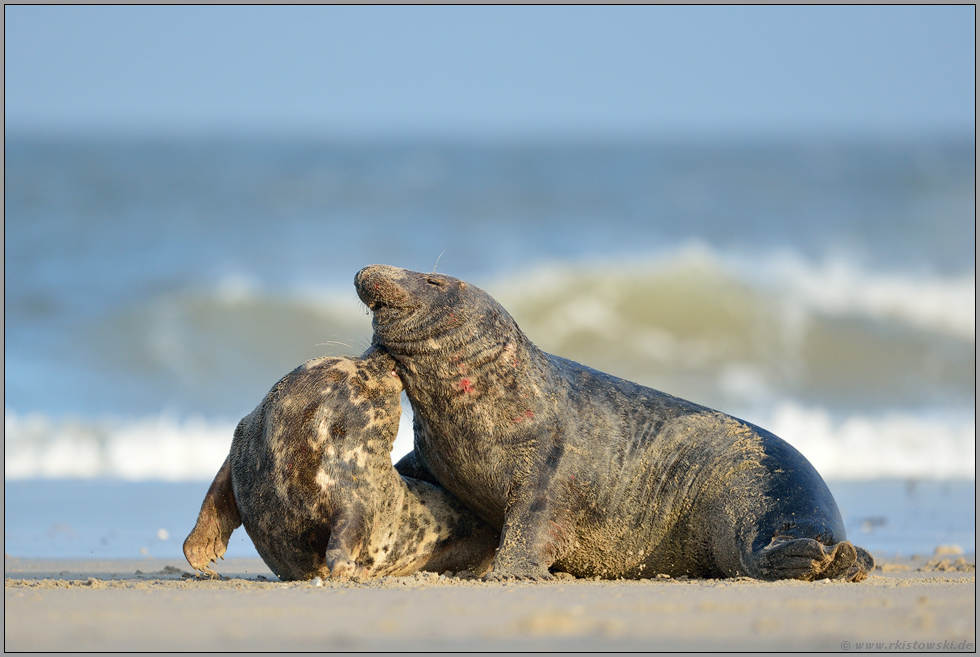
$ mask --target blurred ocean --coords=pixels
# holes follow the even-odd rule
[[[193,527],[210,481],[182,482],[62,479],[5,481],[4,550],[15,557],[60,559],[83,558],[107,559],[152,557],[174,559],[173,565],[189,570],[180,548]],[[841,511],[848,538],[880,558],[932,554],[937,546],[959,546],[968,557],[975,554],[975,483],[970,480],[916,481],[887,479],[867,481],[829,481],[829,486]],[[237,529],[231,537],[226,558],[259,557],[244,528]]]
[[[5,482],[50,478],[197,481],[209,482],[227,452],[234,426],[283,374],[312,356],[362,353],[371,340],[370,317],[353,292],[353,273],[372,262],[443,272],[476,283],[500,300],[534,342],[546,350],[727,412],[770,429],[799,448],[828,480],[976,479],[976,391],[975,152],[973,134],[943,140],[521,144],[36,139],[8,136],[5,151]],[[412,448],[407,407],[395,457]]]

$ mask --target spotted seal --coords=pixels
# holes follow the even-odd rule
[[[394,370],[394,360],[374,348],[362,358],[321,358],[309,361],[281,379],[252,413],[237,425],[229,454],[206,495],[196,525],[182,547],[190,565],[205,571],[211,562],[224,555],[232,530],[243,524],[263,560],[281,580],[301,580],[315,577],[362,578],[410,574],[420,570],[442,572],[468,570],[480,574],[488,569],[500,536],[436,484],[400,476],[392,466],[390,453],[397,433],[402,385]]]
[[[837,505],[822,478],[797,450],[765,429],[700,405],[611,376],[536,348],[499,303],[479,288],[447,275],[419,273],[384,265],[364,267],[355,277],[356,292],[373,313],[374,342],[392,354],[415,413],[415,450],[395,466],[402,473],[438,482],[502,534],[489,579],[549,579],[552,571],[564,571],[580,577],[633,578],[656,576],[787,578],[862,580],[873,567],[872,555],[848,542]]]

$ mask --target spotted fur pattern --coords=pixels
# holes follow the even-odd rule
[[[698,577],[750,576],[765,579],[835,577],[860,581],[874,565],[869,553],[848,543],[837,505],[819,474],[797,450],[766,430],[702,406],[600,372],[537,349],[495,299],[478,288],[450,276],[419,273],[376,264],[359,271],[354,280],[359,297],[373,312],[374,341],[393,356],[415,414],[415,451],[396,466],[401,472],[439,483],[501,533],[501,542],[489,578],[547,579],[555,569],[586,577],[635,578],[664,574]]]
[[[400,476],[391,464],[390,454],[399,423],[401,383],[391,357],[374,348],[362,358],[322,358],[309,361],[280,380],[254,411],[237,425],[229,456],[207,494],[197,525],[183,546],[190,565],[203,570],[225,551],[231,531],[242,523],[264,561],[280,579],[293,580],[320,577],[361,578],[410,574],[420,570],[468,570],[481,573],[489,568],[499,535],[437,485]]]

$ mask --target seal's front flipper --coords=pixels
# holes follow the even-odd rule
[[[521,537],[515,540],[514,523],[507,523],[504,527],[499,548],[494,558],[491,570],[482,577],[486,581],[503,581],[514,580],[545,581],[555,579],[549,569],[554,559],[547,556],[548,548],[535,541],[526,541]]]
[[[499,581],[513,579],[538,581],[555,579],[549,570],[565,546],[569,543],[572,532],[560,511],[560,505],[553,503],[543,494],[530,499],[533,492],[548,490],[546,484],[536,488],[527,488],[517,495],[517,502],[508,510],[501,533],[500,545],[493,562],[492,570],[483,577],[487,581]]]
[[[540,549],[536,549],[531,545],[521,545],[507,537],[509,527],[505,526],[499,549],[494,557],[491,570],[482,577],[486,581],[504,581],[513,580],[536,581],[547,581],[555,578],[550,571],[550,566],[553,561],[542,557]]]
[[[219,470],[208,491],[202,504],[196,525],[183,544],[183,551],[188,562],[195,569],[210,573],[209,564],[222,557],[227,549],[228,542],[233,531],[242,524],[233,491],[229,458],[227,458]]]
[[[369,569],[358,564],[357,560],[369,535],[370,530],[363,516],[353,509],[345,509],[332,520],[329,538],[324,555],[324,565],[319,573],[321,577],[342,580],[365,578],[369,576]]]
[[[486,573],[482,579],[489,582],[499,582],[516,580],[519,581],[549,581],[554,579],[554,575],[546,568],[533,566],[529,567],[522,565],[522,567],[503,567],[495,562],[492,570]]]
[[[820,579],[838,579],[857,582],[863,580],[874,567],[874,560],[868,552],[861,548],[857,548],[848,541],[842,541],[829,545],[824,545],[815,539],[801,538],[774,542],[762,550],[758,563],[759,571],[764,579],[798,579],[809,581]]]

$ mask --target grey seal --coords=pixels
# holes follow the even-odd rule
[[[500,536],[438,485],[400,476],[392,466],[390,453],[399,427],[401,382],[394,370],[394,361],[383,352],[373,348],[362,358],[322,358],[311,360],[285,376],[237,426],[229,454],[206,494],[196,525],[182,546],[188,562],[196,569],[208,571],[211,562],[224,555],[232,531],[243,524],[263,560],[281,580],[302,580],[316,577],[359,578],[408,575],[420,570],[484,573],[489,567]]]
[[[364,267],[355,277],[356,292],[373,313],[374,342],[392,355],[414,411],[415,450],[395,466],[401,473],[439,483],[502,534],[489,579],[549,579],[556,570],[582,577],[635,578],[656,576],[731,577],[863,580],[875,564],[869,552],[850,544],[834,498],[816,470],[795,448],[765,429],[709,408],[598,371],[537,349],[500,304],[477,287],[447,275],[419,273],[384,265]]]

